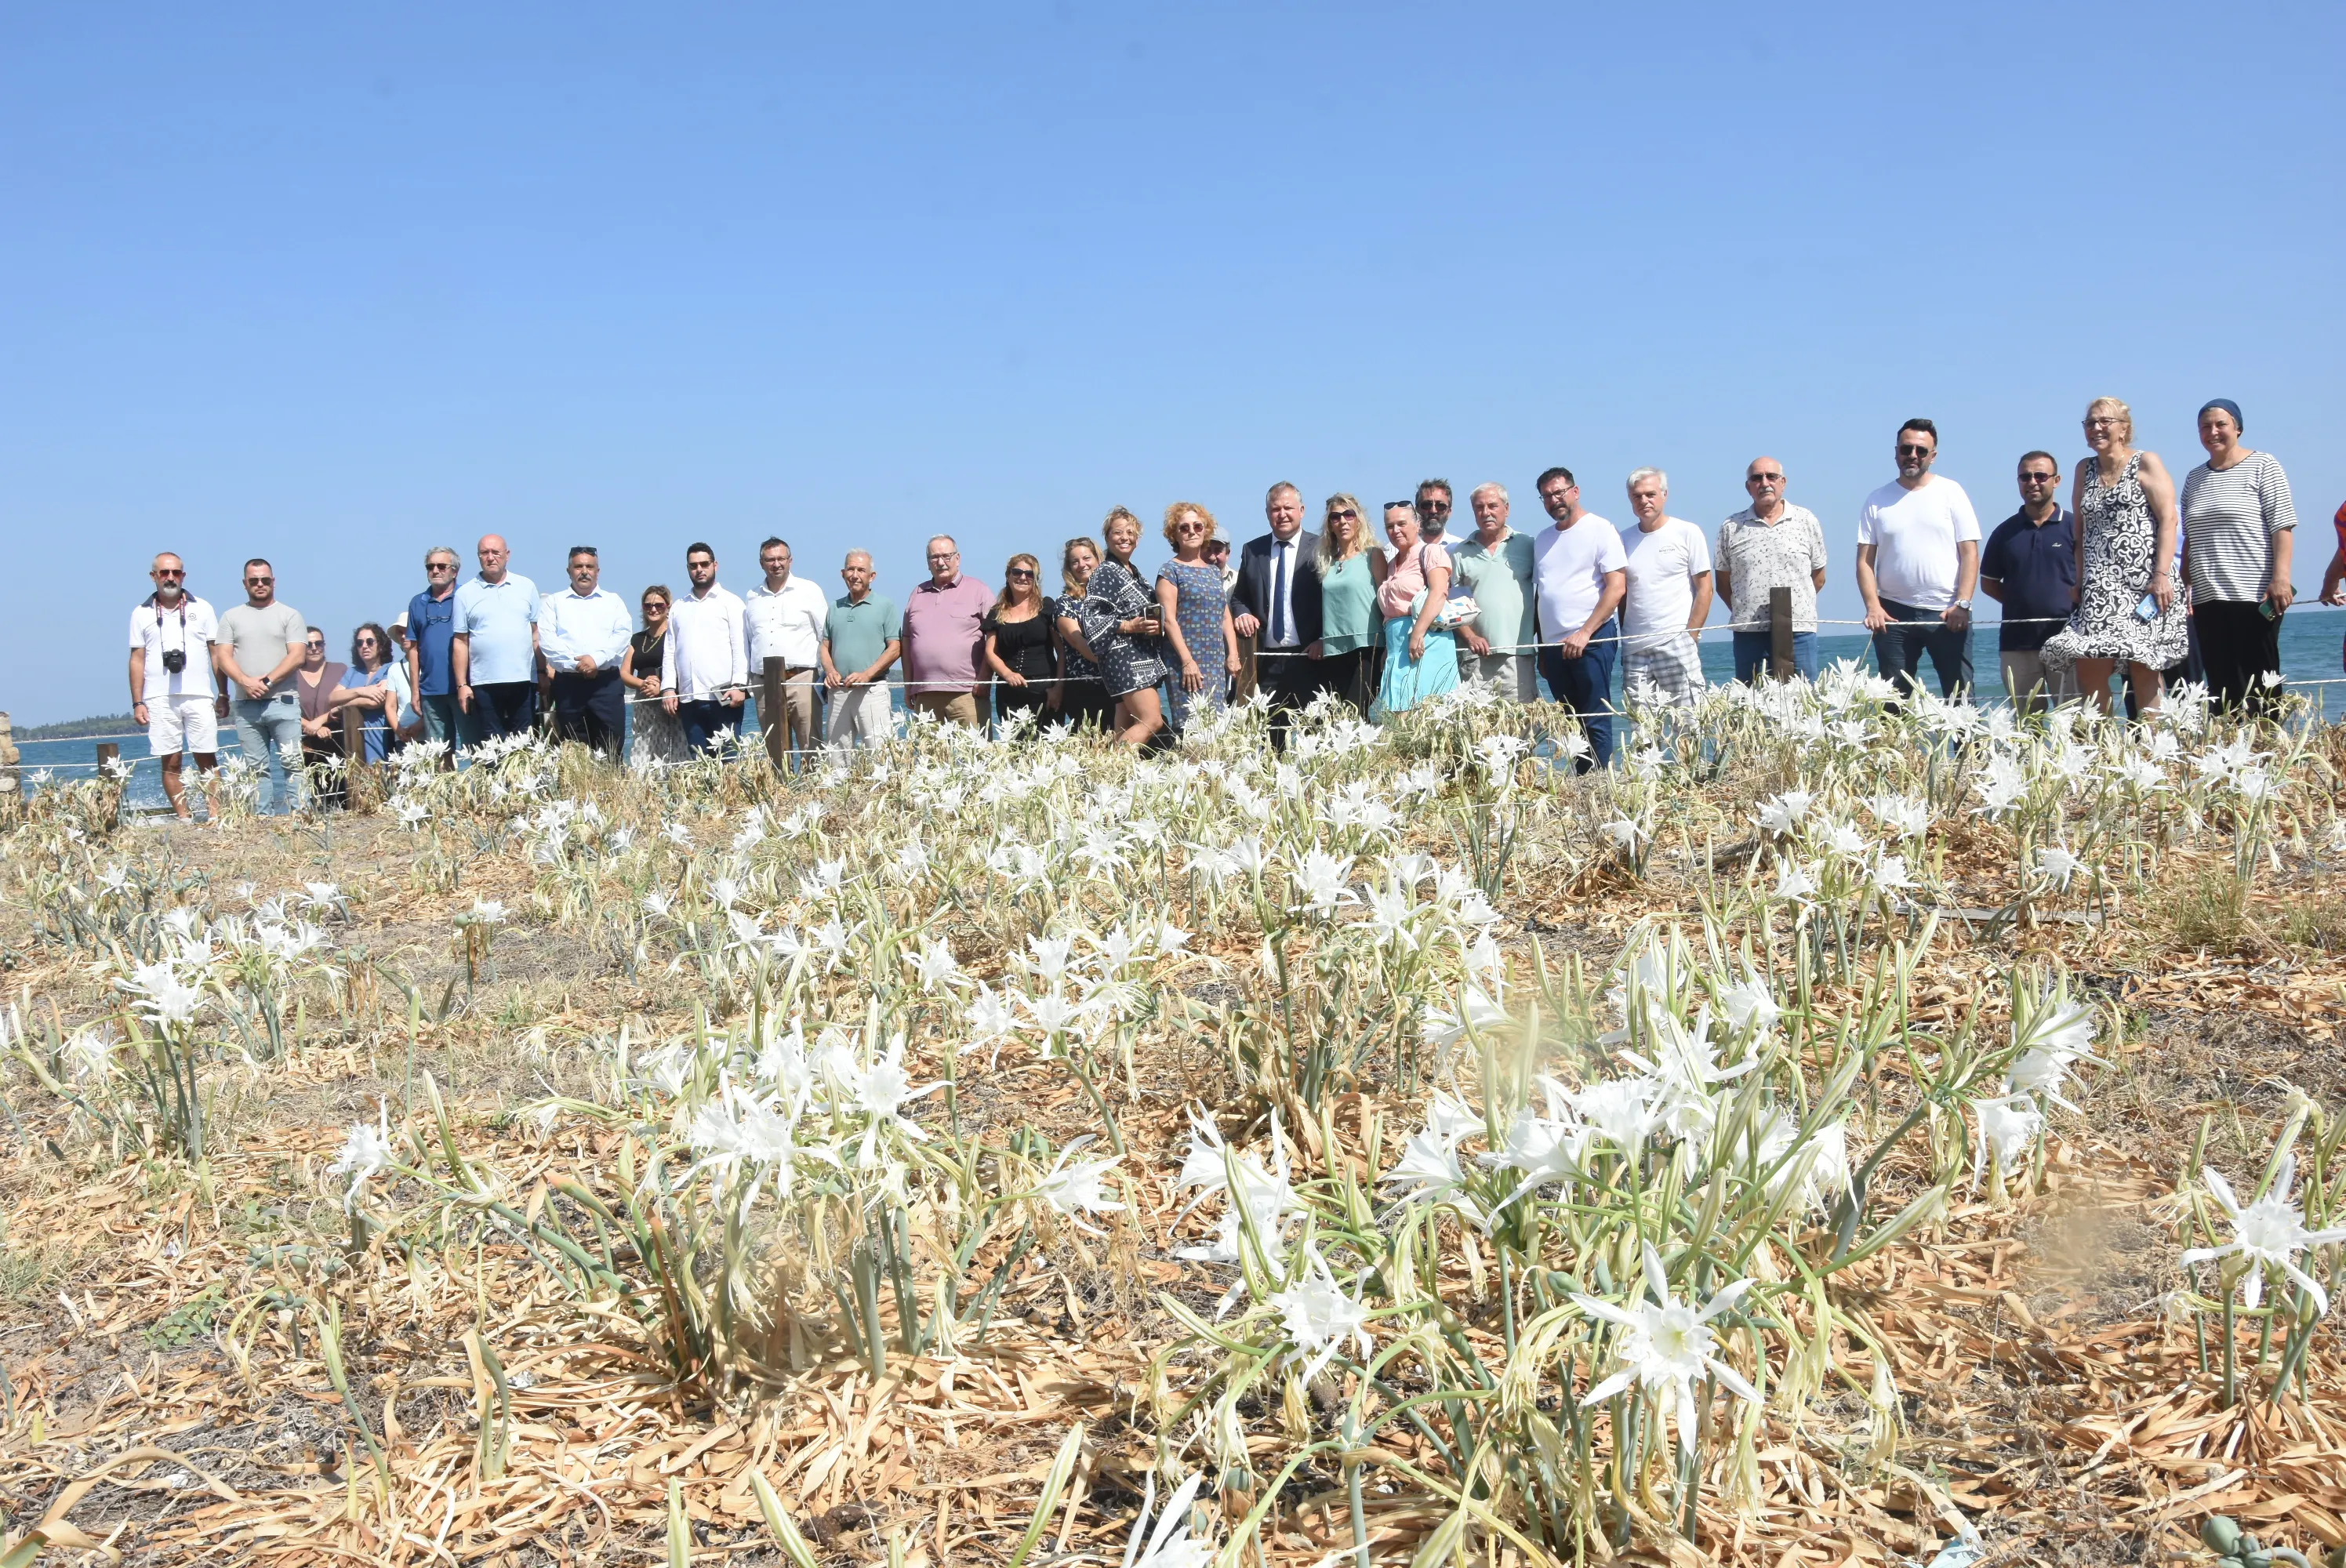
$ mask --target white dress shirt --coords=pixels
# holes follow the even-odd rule
[[[743,600],[717,584],[704,596],[690,592],[674,600],[663,645],[663,669],[667,677],[666,688],[683,701],[713,699],[728,688],[745,688],[750,679]]]
[[[1284,541],[1273,535],[1270,551],[1265,560],[1266,585],[1274,596],[1280,592],[1280,565],[1283,553],[1285,565],[1284,600],[1276,607],[1277,620],[1266,615],[1260,632],[1262,647],[1292,648],[1300,645],[1294,610],[1294,592],[1297,574],[1306,568],[1300,548],[1300,531]],[[1272,626],[1278,625],[1284,637],[1273,638]]]
[[[541,602],[540,645],[548,667],[557,672],[575,672],[580,657],[591,657],[598,673],[616,669],[635,629],[630,607],[618,595],[598,588],[586,596],[569,591],[544,597]]]
[[[759,671],[767,657],[780,657],[787,668],[806,668],[820,665],[820,646],[831,602],[823,591],[809,580],[789,576],[780,590],[768,590],[762,583],[750,590],[745,598],[749,667]]]

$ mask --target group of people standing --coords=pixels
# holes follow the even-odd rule
[[[1162,515],[1170,556],[1150,575],[1134,564],[1146,528],[1126,507],[1061,547],[1056,596],[1035,555],[1013,555],[998,591],[966,573],[952,535],[927,541],[927,576],[898,603],[878,593],[871,553],[847,551],[836,596],[795,573],[790,545],[777,536],[760,545],[760,582],[740,596],[721,585],[715,550],[698,541],[684,555],[688,592],[647,586],[635,609],[601,585],[596,548],[568,552],[566,591],[542,596],[495,534],[479,540],[469,581],[453,546],[426,551],[426,585],[390,624],[358,626],[346,664],[328,659],[325,635],[280,599],[269,561],[245,564],[245,601],[220,614],[187,590],[182,559],[158,555],[130,626],[129,690],[183,817],[182,754],[214,766],[219,722],[232,718],[248,757],[340,756],[347,710],[355,710],[370,760],[411,738],[471,745],[538,725],[614,756],[679,760],[737,731],[747,699],[776,660],[781,679],[759,720],[792,754],[872,743],[894,731],[893,684],[912,708],[965,726],[1069,722],[1150,747],[1228,702],[1250,672],[1271,702],[1273,742],[1282,744],[1290,714],[1328,693],[1366,713],[1401,713],[1469,682],[1515,702],[1548,695],[1577,715],[1589,744],[1580,766],[1605,766],[1614,753],[1615,680],[1640,704],[1690,702],[1704,685],[1698,640],[1716,600],[1729,607],[1736,678],[1754,681],[1771,657],[1773,593],[1790,599],[1794,667],[1812,679],[1828,549],[1816,514],[1789,501],[1785,465],[1766,455],[1746,466],[1748,505],[1707,535],[1669,512],[1668,474],[1641,466],[1626,482],[1632,528],[1588,512],[1571,470],[1551,466],[1535,483],[1549,526],[1515,531],[1506,487],[1489,482],[1469,492],[1472,533],[1452,536],[1453,487],[1434,478],[1372,515],[1352,494],[1327,496],[1314,532],[1300,489],[1282,481],[1265,495],[1266,531],[1238,551],[1205,505],[1176,501]],[[2245,445],[2239,406],[2218,398],[2198,416],[2207,458],[2178,487],[2156,453],[2136,449],[2127,405],[2106,397],[2091,403],[2066,509],[2058,461],[2040,449],[2019,460],[2020,508],[1985,539],[1964,487],[1933,472],[1939,436],[1931,420],[1906,421],[1893,443],[1897,477],[1868,495],[1858,517],[1855,575],[1880,671],[1910,689],[1926,657],[1949,697],[1970,687],[1974,594],[1999,601],[2004,684],[2024,703],[2090,696],[2106,709],[2112,674],[2126,671],[2134,708],[2155,709],[2164,685],[2194,656],[2224,703],[2263,701],[2287,608],[2295,514],[2280,463]],[[2346,506],[2321,596],[2346,605]],[[301,802],[301,769],[285,768],[288,803]]]

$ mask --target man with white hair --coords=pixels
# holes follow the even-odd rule
[[[875,573],[870,552],[856,548],[846,553],[841,575],[848,591],[829,605],[822,632],[821,656],[824,680],[832,696],[825,738],[831,747],[842,748],[880,744],[893,732],[891,695],[884,677],[902,652],[902,621],[894,602],[872,592]]]
[[[129,627],[128,676],[134,718],[148,729],[151,753],[159,759],[167,797],[175,814],[182,821],[193,820],[182,786],[183,753],[193,753],[199,771],[209,775],[217,769],[218,722],[227,713],[227,699],[213,686],[213,647],[218,636],[218,620],[212,606],[185,589],[185,563],[176,554],[165,552],[153,558],[149,575],[155,589],[133,612]]]
[[[957,543],[951,535],[938,535],[928,541],[926,557],[931,577],[915,587],[902,615],[902,643],[908,705],[940,720],[982,729],[984,726],[977,701],[977,663],[984,623],[994,606],[994,589],[963,572]]]
[[[1478,615],[1460,631],[1459,666],[1462,682],[1490,687],[1504,698],[1525,703],[1537,701],[1535,559],[1533,538],[1509,527],[1509,495],[1504,486],[1493,481],[1475,487],[1469,497],[1477,532],[1452,553],[1457,575],[1478,606]]]
[[[1708,618],[1712,595],[1712,565],[1708,543],[1699,526],[1668,514],[1668,478],[1658,468],[1640,467],[1630,473],[1626,489],[1637,528],[1623,536],[1627,557],[1627,589],[1623,606],[1625,692],[1637,703],[1692,703],[1705,685],[1697,635]]]

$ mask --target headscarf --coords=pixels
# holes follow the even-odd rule
[[[2199,411],[2198,418],[2203,420],[2208,412],[2213,410],[2222,410],[2230,414],[2238,430],[2244,433],[2245,423],[2239,407],[2236,402],[2227,398],[2218,398],[2208,401]]]

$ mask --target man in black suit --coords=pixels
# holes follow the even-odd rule
[[[1274,746],[1284,749],[1288,712],[1309,704],[1321,689],[1321,584],[1314,564],[1319,535],[1303,529],[1304,502],[1295,485],[1283,482],[1271,487],[1265,500],[1270,532],[1244,545],[1230,600],[1235,629],[1242,636],[1257,638],[1257,677],[1272,703],[1271,731]]]

